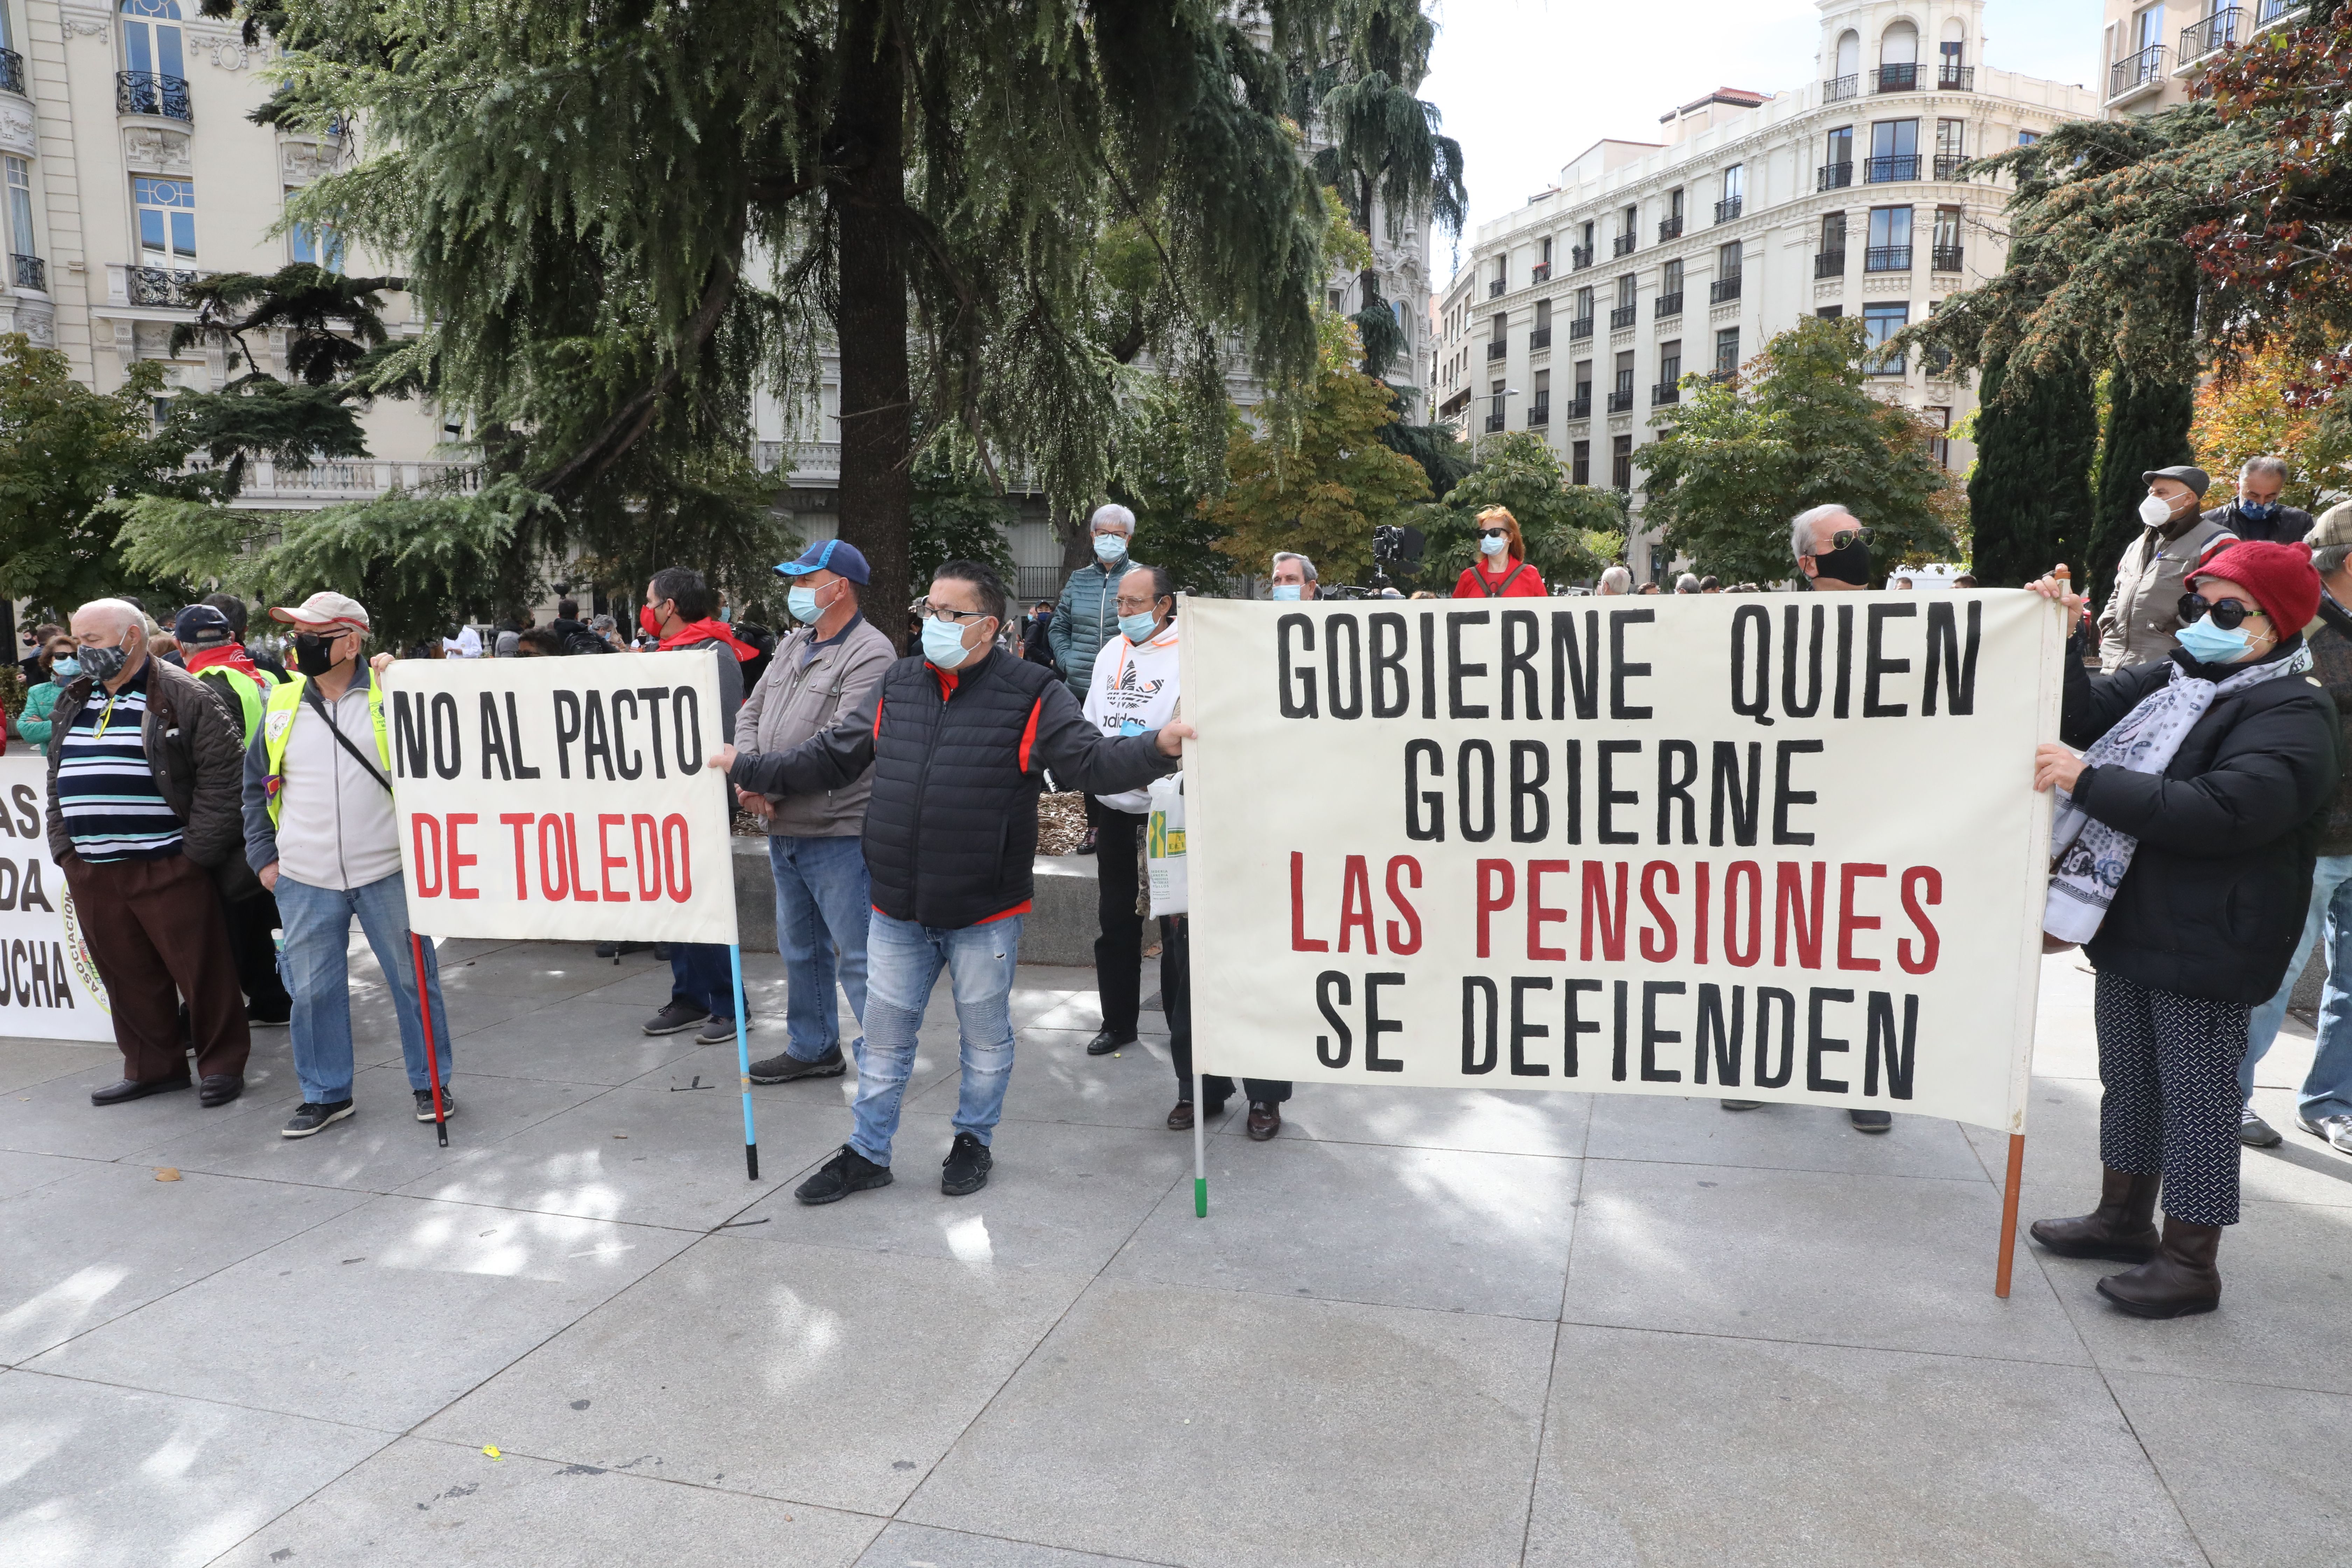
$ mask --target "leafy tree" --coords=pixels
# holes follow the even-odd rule
[[[927,448],[915,464],[909,561],[912,584],[926,584],[940,565],[953,560],[974,560],[989,564],[1008,585],[1018,580],[1006,533],[1015,510],[982,477],[935,447]],[[888,607],[877,599],[877,610]]]
[[[1612,489],[1571,484],[1549,444],[1532,431],[1517,431],[1489,437],[1480,445],[1478,464],[1423,515],[1428,547],[1416,583],[1444,593],[1478,556],[1475,519],[1479,510],[1493,504],[1507,507],[1519,523],[1529,560],[1549,584],[1592,578],[1617,558],[1625,542],[1627,524],[1623,500]]]
[[[2285,457],[2291,470],[2282,495],[2288,505],[2317,510],[2324,494],[2352,492],[2352,433],[2342,421],[2323,421],[2322,411],[2293,394],[2311,362],[2290,356],[2282,345],[2273,345],[2256,353],[2229,383],[2211,378],[2198,388],[2189,438],[2198,460],[2225,488],[2247,458],[2266,454]]]
[[[1435,499],[1443,501],[1455,484],[1469,474],[1474,465],[1470,446],[1452,424],[1415,425],[1403,422],[1400,406],[1398,422],[1382,426],[1378,436],[1386,445],[1412,458],[1423,468]]]
[[[1864,390],[1865,342],[1859,321],[1813,319],[1775,337],[1735,381],[1715,384],[1686,375],[1683,403],[1653,419],[1674,424],[1658,441],[1636,447],[1633,461],[1647,472],[1645,521],[1661,525],[1666,548],[1725,580],[1775,581],[1790,578],[1789,519],[1812,505],[1838,501],[1873,531],[1873,558],[1884,566],[1948,557],[1956,547],[1961,501],[1928,444],[1940,434],[1910,411],[1879,401]]]
[[[1266,428],[1235,430],[1228,457],[1229,482],[1223,495],[1205,505],[1206,517],[1223,532],[1215,546],[1243,574],[1264,574],[1276,551],[1294,551],[1315,560],[1321,581],[1336,586],[1369,574],[1372,563],[1372,530],[1377,525],[1411,521],[1405,509],[1431,494],[1420,466],[1377,440],[1378,430],[1395,418],[1389,388],[1355,368],[1361,353],[1351,325],[1327,312],[1321,316],[1319,364],[1303,384],[1277,389],[1260,411]]]
[[[2009,395],[2007,361],[1996,359],[1983,374],[1981,407],[1973,430],[1979,456],[1968,485],[1972,572],[1987,586],[2009,586],[2037,578],[2059,562],[2080,563],[2091,532],[2092,474],[2100,438],[2098,416],[2091,378],[2063,361]]]
[[[1209,515],[1209,505],[1225,486],[1225,453],[1243,422],[1228,403],[1214,451],[1214,468],[1204,475],[1199,464],[1186,402],[1163,384],[1139,388],[1129,405],[1129,433],[1113,496],[1136,512],[1137,529],[1131,550],[1134,558],[1169,570],[1181,592],[1213,597],[1226,594],[1236,565],[1217,548],[1224,529]]]

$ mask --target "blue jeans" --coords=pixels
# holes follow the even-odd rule
[[[778,948],[787,972],[787,1054],[802,1061],[817,1061],[840,1046],[835,990],[836,975],[861,1026],[866,1005],[867,924],[871,905],[869,879],[859,837],[805,837],[779,835],[769,837],[769,851],[775,889],[775,916]]]
[[[989,1144],[1006,1094],[1015,1048],[1008,1008],[1024,917],[1018,915],[961,929],[937,929],[898,921],[874,910],[869,924],[866,1037],[858,1057],[859,1079],[851,1147],[874,1163],[887,1166],[928,1000],[942,968],[948,971],[961,1036],[961,1084],[954,1128]]]
[[[721,1020],[734,1019],[733,966],[730,948],[727,944],[671,942],[669,948],[673,974],[673,1004],[688,1004]]]
[[[289,1021],[294,1063],[306,1103],[331,1104],[351,1100],[354,1070],[348,974],[349,929],[355,914],[393,993],[410,1087],[421,1092],[430,1087],[402,878],[397,874],[350,890],[324,889],[299,882],[281,873],[274,889],[285,935],[278,964],[292,1003]],[[441,1081],[446,1087],[451,1070],[451,1050],[433,942],[426,938],[422,946]]]
[[[2270,1048],[2284,1020],[2294,987],[2324,932],[2326,943],[2327,974],[2319,1009],[2315,1057],[2299,1096],[2299,1112],[2308,1119],[2352,1113],[2352,855],[2318,858],[2305,928],[2277,993],[2252,1015],[2247,1048],[2239,1070],[2242,1099],[2251,1100],[2255,1066]]]

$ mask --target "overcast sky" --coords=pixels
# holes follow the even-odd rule
[[[1821,13],[1812,0],[1677,0],[1648,5],[1599,4],[1592,0],[1429,0],[1439,31],[1423,95],[1443,111],[1443,130],[1464,145],[1472,226],[1504,215],[1554,182],[1560,165],[1601,137],[1659,141],[1659,115],[1721,85],[1773,92],[1801,87],[1814,77]],[[2095,73],[2102,22],[2100,0],[1986,0],[1981,65],[2087,86]],[[1433,237],[1433,282],[1440,289],[1455,269],[1452,242],[1440,232]]]

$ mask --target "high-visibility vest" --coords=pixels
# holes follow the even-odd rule
[[[242,714],[240,741],[248,743],[261,720],[264,703],[269,689],[267,684],[231,666],[220,665],[197,672],[197,679],[203,679],[217,672],[226,678],[229,688],[237,699]]]
[[[283,761],[305,683],[305,677],[289,671],[288,678],[270,691],[262,721],[268,770],[265,782],[268,816],[275,828],[282,815]],[[372,667],[368,672],[369,706],[376,749],[387,777],[392,772],[392,754],[381,689]]]

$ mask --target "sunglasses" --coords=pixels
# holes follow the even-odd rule
[[[2237,629],[2248,617],[2263,616],[2264,612],[2258,606],[2250,606],[2233,598],[2214,602],[2205,600],[2199,595],[2191,593],[2183,595],[2179,607],[2179,618],[2185,626],[2209,615],[2215,627],[2226,631]]]
[[[1502,528],[1490,528],[1480,530],[1480,537],[1485,538],[1508,538],[1508,530]]]
[[[1872,531],[1864,526],[1834,531],[1830,537],[1830,546],[1832,551],[1842,551],[1858,542],[1867,543],[1872,537]]]

